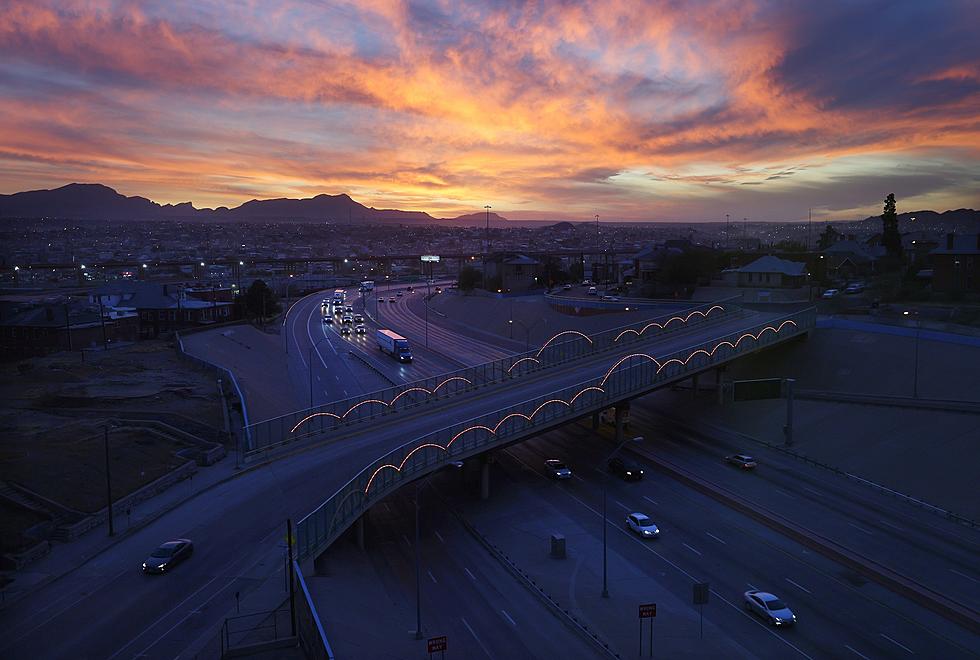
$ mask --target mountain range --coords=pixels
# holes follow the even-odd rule
[[[346,194],[334,195],[321,194],[311,198],[299,199],[284,198],[248,201],[234,208],[197,209],[189,202],[162,205],[140,196],[124,196],[106,185],[73,183],[55,189],[28,191],[10,194],[0,194],[0,218],[70,218],[74,219],[137,220],[170,218],[212,220],[251,220],[264,219],[331,222],[340,224],[368,222],[385,222],[405,224],[430,224],[484,227],[488,218],[483,212],[448,218],[436,218],[425,212],[375,208],[362,205]],[[489,221],[492,226],[508,226],[508,219],[491,212]]]

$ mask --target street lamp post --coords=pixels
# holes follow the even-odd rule
[[[607,574],[607,529],[608,525],[607,512],[607,490],[609,475],[608,467],[604,472],[603,485],[603,504],[602,508],[603,522],[603,583],[602,598],[609,598]],[[624,439],[606,459],[606,463],[616,455],[627,442],[642,442],[643,438],[641,435],[630,439]]]
[[[104,425],[104,449],[105,459],[106,481],[107,503],[108,525],[108,536],[114,536],[113,503],[111,485],[110,460],[109,451],[109,425]]]
[[[920,326],[919,315],[918,311],[913,311],[905,310],[902,315],[914,317],[916,325],[914,348],[913,369],[913,398],[918,399],[917,383],[918,377],[918,365],[919,361],[918,356],[919,348]]]

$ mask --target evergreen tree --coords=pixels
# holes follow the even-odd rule
[[[825,229],[820,235],[818,245],[820,250],[824,250],[828,248],[838,241],[840,237],[840,233],[832,226],[828,224]]]
[[[896,209],[896,201],[893,193],[889,193],[884,201],[883,213],[881,216],[883,225],[882,244],[885,248],[889,257],[901,257],[902,253],[902,249],[901,236],[898,229],[898,221]]]
[[[279,306],[275,294],[266,284],[262,279],[256,279],[245,293],[245,307],[249,314],[255,317],[263,317],[273,316],[278,313]]]

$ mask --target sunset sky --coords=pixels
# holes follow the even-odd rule
[[[900,210],[980,208],[980,6],[976,1],[718,2],[434,2],[194,1],[4,0],[0,5],[0,193],[96,181],[161,203],[191,201],[197,206],[237,205],[250,199],[346,192],[366,205],[451,215],[479,211],[486,204],[507,217],[626,220],[724,220],[725,213],[754,220],[799,220],[813,207],[815,219],[862,217],[879,213],[884,194],[895,192]]]

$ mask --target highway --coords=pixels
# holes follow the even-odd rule
[[[216,627],[234,608],[236,590],[246,600],[266,580],[280,581],[282,527],[287,516],[298,520],[375,457],[432,427],[421,413],[373,422],[367,434],[357,424],[331,441],[249,471],[201,495],[128,538],[64,578],[41,588],[2,615],[0,653],[5,658],[72,657],[76,658],[171,657],[204,645],[216,633]],[[324,369],[315,395],[326,400],[352,388],[371,389],[368,369],[356,374],[353,363],[343,360],[343,349],[364,351],[389,378],[413,379],[422,370],[445,371],[443,358],[413,346],[421,360],[405,367],[326,328],[318,319],[321,294],[298,301],[286,321],[290,368],[300,383],[308,383],[309,371],[300,371],[312,346]],[[445,400],[443,415],[458,418],[475,415],[479,410],[500,408],[536,392],[546,392],[602,372],[616,357],[607,353],[577,362],[574,370],[556,370],[522,379],[522,387],[500,392],[461,395]],[[192,537],[198,550],[192,560],[170,575],[149,577],[139,573],[139,562],[162,540],[175,537]],[[750,578],[740,577],[723,563],[711,581],[736,599],[746,579],[761,581],[748,560],[740,570]],[[743,532],[730,526],[731,512],[723,512],[709,530],[727,542],[721,553],[730,553],[732,540]],[[696,341],[696,332],[676,334],[657,348],[665,352]],[[722,333],[750,323],[743,318],[698,328]],[[518,446],[507,451],[501,465],[509,476],[517,464],[507,462],[529,450]],[[575,466],[596,460],[583,446],[566,457]],[[575,482],[581,500],[595,502],[595,484]],[[506,490],[501,483],[492,487],[494,505],[507,507]],[[616,552],[649,552],[626,537],[612,543],[627,543]],[[684,519],[663,518],[666,530],[685,530]],[[829,626],[841,625],[842,640],[856,641],[857,632],[831,620]],[[808,620],[819,620],[827,614],[817,608],[803,610]],[[881,633],[900,642],[907,639],[882,623]],[[697,545],[689,543],[704,556],[714,557],[703,537]],[[745,624],[744,616],[723,624],[725,630]],[[807,582],[797,581],[814,593],[815,576],[806,575]],[[591,515],[570,499],[578,517]],[[677,589],[689,589],[689,578],[678,579]],[[948,650],[957,658],[958,646],[936,646]],[[539,464],[540,455],[523,461],[532,466]],[[784,571],[786,576],[798,574],[795,564]],[[651,491],[651,500],[668,494]],[[650,558],[633,554],[640,563]],[[692,499],[688,493],[673,500]],[[653,487],[653,479],[640,487]],[[823,570],[833,576],[832,566]]]
[[[655,585],[649,600],[664,599],[663,589],[688,606],[692,582],[709,581],[714,597],[704,616],[752,654],[761,657],[922,657],[967,658],[978,650],[976,638],[917,605],[864,580],[819,555],[667,477],[646,463],[644,480],[627,483],[614,476],[608,479],[608,501],[611,592],[623,591],[642,574]],[[494,532],[513,548],[532,541],[532,537],[517,531],[528,526],[526,516],[531,511],[537,527],[563,531],[570,537],[583,530],[589,534],[594,549],[601,541],[602,480],[606,479],[604,460],[615,446],[598,438],[586,424],[575,424],[500,452],[494,500]],[[800,620],[795,629],[774,631],[741,610],[741,593],[752,588],[773,591],[789,603]],[[812,524],[846,524],[846,516],[819,511],[822,499],[833,491],[818,482],[809,482],[822,488],[817,495],[783,485],[797,509],[796,519]],[[704,455],[692,460],[682,442],[665,443],[661,427],[634,420],[630,431],[647,437],[643,445],[692,469],[704,468]],[[662,530],[659,540],[641,540],[623,526],[623,518],[633,510],[648,514]],[[577,478],[558,483],[544,474],[543,461],[558,457],[572,469]],[[601,601],[585,587],[575,594],[583,612],[601,618]],[[610,626],[623,654],[628,654],[636,629],[631,625]],[[575,545],[598,572],[602,555],[590,551],[586,541],[576,536]],[[757,477],[713,460],[736,481],[758,481]],[[710,479],[722,476],[709,470]]]

